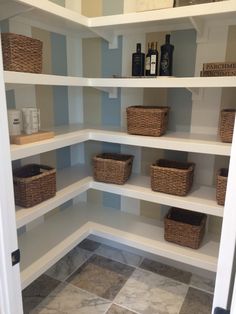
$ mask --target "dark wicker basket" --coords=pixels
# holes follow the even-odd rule
[[[10,33],[2,33],[1,36],[3,54],[3,58],[4,70],[11,71],[23,72],[38,73],[42,73],[42,42],[39,40],[31,38],[26,36]]]
[[[131,106],[126,109],[127,115],[127,129],[129,134],[133,134],[151,136],[159,136],[163,135],[166,131],[168,123],[169,107],[145,106]]]
[[[234,128],[235,116],[236,110],[232,109],[225,109],[221,111],[220,123],[219,127],[219,131],[222,142],[232,143],[233,132]]]
[[[204,214],[185,210],[177,208],[171,208],[165,218],[164,224],[165,226],[165,232],[164,237],[166,241],[173,242],[180,245],[189,247],[194,249],[198,249],[203,238],[205,231],[206,222],[207,216]]]
[[[216,187],[216,199],[218,204],[220,205],[224,205],[225,203],[225,198],[227,185],[228,173],[228,169],[224,168],[222,168],[217,172]]]
[[[119,184],[121,185],[125,183],[129,178],[131,174],[132,169],[133,157],[132,155],[128,155],[113,153],[105,153],[97,155],[93,158],[94,172],[94,180],[109,183]]]
[[[20,206],[27,207],[31,207],[44,201],[56,195],[56,170],[53,168],[48,166],[33,164],[29,164],[13,171],[14,192],[15,196],[15,203]]]
[[[161,159],[151,166],[151,186],[152,190],[156,191],[175,195],[184,196],[188,193],[192,186],[194,173],[195,163],[186,162],[186,163]]]

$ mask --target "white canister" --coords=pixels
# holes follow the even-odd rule
[[[8,117],[9,132],[10,136],[13,136],[20,135],[22,130],[22,114],[20,110],[12,109],[11,109],[7,111]]]
[[[40,126],[40,113],[39,109],[35,108],[22,108],[23,118],[23,127],[24,133],[29,134],[31,134],[39,132]]]

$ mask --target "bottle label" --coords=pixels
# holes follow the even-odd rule
[[[150,74],[151,74],[155,75],[156,73],[156,58],[157,60],[156,55],[152,55],[151,58],[151,65]]]
[[[169,57],[168,53],[165,53],[163,56],[163,58],[161,62],[161,68],[163,72],[168,72],[169,70]]]
[[[151,59],[152,58],[148,57],[146,59],[146,66],[145,64],[146,71],[150,71],[151,69]]]

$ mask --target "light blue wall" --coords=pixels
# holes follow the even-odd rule
[[[171,33],[171,42],[175,47],[174,51],[173,66],[173,75],[177,77],[182,77],[184,76],[189,77],[194,76],[195,61],[196,53],[196,32],[193,30],[184,30],[182,31],[176,31]],[[169,123],[169,129],[173,131],[181,131],[186,132],[190,131],[191,120],[192,104],[192,97],[191,92],[185,89],[168,89],[168,104],[171,108],[170,118]]]
[[[16,107],[15,99],[15,95],[14,90],[9,90],[7,91],[6,92],[7,108],[10,109],[15,109]]]
[[[0,26],[1,32],[9,32],[9,20],[8,19],[6,20],[0,21]]]
[[[61,6],[65,7],[65,0],[49,0],[52,2]]]
[[[103,15],[108,15],[119,14],[123,13],[124,4],[124,0],[103,0]]]
[[[102,70],[102,77],[108,78],[114,75],[121,75],[122,67],[122,46],[123,38],[120,36],[118,39],[118,49],[109,49],[107,41],[102,40],[102,46],[101,44],[102,54],[101,66]],[[102,93],[101,120],[101,125],[106,125],[118,127],[121,125],[121,92],[119,89],[118,93],[118,97],[115,99],[110,99],[107,93]],[[103,14],[106,15],[122,13],[123,11],[123,0],[103,0]],[[120,209],[121,205],[121,196],[110,193],[103,192],[103,205],[111,208]],[[102,150],[105,152],[111,152],[120,153],[121,146],[117,144],[107,143],[102,143]]]
[[[59,75],[67,75],[67,63],[66,40],[66,36],[55,33],[51,33],[51,40],[52,62],[52,74]],[[53,96],[54,118],[54,122],[55,126],[66,125],[69,123],[69,119],[68,96],[68,88],[61,86],[53,86]],[[57,168],[61,169],[65,167],[69,167],[71,163],[70,152],[70,147],[64,147],[66,148],[59,149],[56,154],[57,158]]]

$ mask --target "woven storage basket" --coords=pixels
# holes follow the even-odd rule
[[[127,181],[131,174],[132,168],[133,158],[135,158],[131,155],[127,155],[112,153],[105,153],[97,155],[93,158],[94,170],[94,178],[96,181],[107,182],[105,183],[123,184]]]
[[[222,168],[217,172],[216,187],[216,195],[217,203],[220,205],[224,205],[225,203],[225,199],[227,183],[228,175],[228,169]]]
[[[190,247],[194,249],[198,249],[203,238],[205,231],[206,220],[207,216],[204,214],[185,210],[177,208],[171,208],[166,216],[164,221],[165,229],[164,237],[166,241],[173,242],[180,245]]]
[[[2,33],[1,38],[2,42],[3,58],[4,70],[11,71],[23,72],[38,73],[42,73],[42,41],[21,35],[10,33]]]
[[[184,196],[188,193],[191,188],[193,182],[194,170],[195,166],[194,163],[186,163],[161,159],[151,166],[151,186],[152,190],[156,191],[175,195]]]
[[[168,123],[169,107],[141,106],[131,106],[126,109],[127,115],[127,129],[129,134],[133,134],[151,136],[159,136],[163,135],[166,131]]]
[[[31,207],[44,201],[54,196],[56,192],[56,170],[48,166],[33,164],[29,164],[18,169],[14,170],[13,175],[15,202],[17,205],[25,207]]]
[[[232,141],[234,126],[235,116],[236,110],[232,109],[225,109],[221,111],[220,123],[219,127],[219,131],[222,142],[225,142],[232,143]]]

